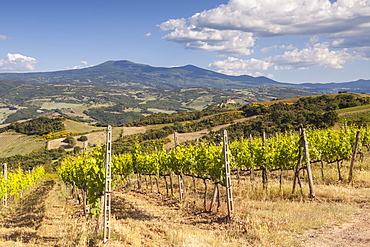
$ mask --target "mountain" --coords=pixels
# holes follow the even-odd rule
[[[370,91],[370,80],[365,80],[361,79],[359,80],[350,82],[338,83],[309,83],[299,84],[299,89],[310,90],[319,91],[329,93],[336,93],[340,91],[347,91],[359,93],[366,92],[364,93],[369,93]]]
[[[92,85],[139,89],[148,88],[170,89],[196,87],[209,87],[222,89],[243,88],[257,87],[261,86],[284,87],[295,87],[290,84],[280,83],[265,77],[254,77],[245,75],[241,76],[231,76],[204,69],[191,65],[167,68],[163,67],[154,67],[124,60],[122,61],[108,61],[99,65],[81,69],[70,70],[50,72],[24,73],[4,73],[0,74],[0,80],[4,80],[23,81],[53,84],[62,83]]]
[[[265,86],[270,87],[276,87],[293,88],[325,93],[336,93],[340,91],[363,92],[370,93],[370,80],[361,80],[343,83],[313,83],[295,84],[278,82],[265,77],[254,77],[246,75],[240,76],[232,76],[219,73],[209,70],[190,65],[169,68],[163,67],[156,67],[140,64],[125,60],[119,61],[108,61],[98,65],[86,68],[80,69],[49,72],[23,73],[0,73],[0,80],[6,80],[54,84],[66,83],[80,85],[105,86],[139,90],[146,89],[172,89],[198,87],[224,89],[253,88]]]

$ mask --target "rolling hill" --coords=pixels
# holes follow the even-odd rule
[[[370,80],[361,80],[344,83],[329,83],[325,84],[315,83],[296,84],[282,83],[265,77],[239,76],[231,76],[204,69],[191,65],[167,68],[163,67],[155,67],[123,60],[121,61],[108,61],[99,65],[81,69],[48,72],[26,73],[0,73],[0,124],[31,118],[46,114],[61,113],[84,121],[105,123],[109,120],[116,119],[115,124],[126,123],[152,113],[200,110],[216,103],[224,102],[229,98],[242,105],[249,103],[267,101],[278,98],[288,98],[343,91],[370,93]]]
[[[54,84],[63,83],[105,86],[138,89],[151,88],[170,89],[196,87],[207,87],[223,89],[248,88],[262,86],[285,87],[296,87],[292,84],[280,83],[265,77],[254,77],[245,75],[241,76],[230,76],[204,69],[191,65],[167,68],[161,67],[154,67],[124,60],[122,61],[108,61],[99,65],[81,69],[69,70],[50,72],[26,73],[0,73],[0,80],[7,80],[22,81]]]
[[[361,92],[370,93],[370,80],[360,80],[342,83],[313,83],[295,84],[278,82],[263,76],[259,77],[254,77],[246,75],[238,76],[232,76],[219,73],[191,65],[176,67],[155,67],[143,64],[140,64],[125,60],[119,61],[108,61],[98,65],[80,69],[49,72],[21,73],[0,73],[0,80],[8,80],[26,82],[53,84],[58,84],[63,83],[84,85],[103,86],[140,90],[145,89],[170,89],[198,87],[225,89],[229,89],[252,88],[265,86],[270,87],[280,87],[301,89],[325,93],[336,93],[339,91]]]

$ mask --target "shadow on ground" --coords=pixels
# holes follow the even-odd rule
[[[55,184],[55,180],[46,180],[39,186],[33,191],[24,197],[20,199],[20,202],[16,206],[4,220],[2,227],[10,229],[16,229],[13,231],[9,231],[8,234],[4,234],[0,236],[2,239],[14,241],[20,241],[24,243],[32,242],[39,238],[37,235],[36,231],[41,225],[41,223],[45,215],[45,200],[51,190]],[[47,238],[45,241],[48,242]]]

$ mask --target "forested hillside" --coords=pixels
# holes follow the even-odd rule
[[[200,110],[204,109],[213,104],[224,102],[230,99],[242,105],[252,102],[268,101],[277,98],[290,98],[296,96],[304,96],[316,94],[318,93],[291,88],[260,87],[255,88],[230,90],[210,88],[193,88],[169,90],[160,89],[142,90],[127,90],[116,88],[99,86],[63,84],[46,84],[5,81],[0,81],[1,94],[0,101],[0,123],[11,123],[20,120],[24,120],[34,118],[40,116],[49,116],[55,114],[65,116],[72,117],[84,122],[97,122],[103,124],[124,124],[141,118],[150,114],[163,112],[167,113]]]
[[[367,159],[370,133],[367,127],[368,119],[360,117],[350,125],[341,118],[345,115],[370,111],[370,95],[343,92],[339,94],[296,98],[241,105],[230,101],[212,105],[201,111],[152,114],[126,124],[113,125],[112,160],[113,187],[110,191],[113,217],[111,229],[114,234],[110,242],[115,245],[129,245],[137,241],[152,241],[165,246],[170,242],[167,238],[147,237],[148,230],[154,237],[159,234],[175,236],[182,243],[188,243],[188,239],[201,230],[207,236],[217,230],[217,236],[225,236],[220,241],[225,244],[270,246],[272,242],[277,245],[283,240],[288,246],[307,238],[301,235],[308,230],[332,224],[340,224],[338,220],[350,220],[354,211],[367,219],[368,211],[361,206],[368,203],[367,190],[369,167]],[[0,237],[9,242],[21,242],[25,238],[15,238],[10,232],[17,228],[17,233],[41,245],[51,241],[67,247],[71,242],[94,246],[101,241],[101,236],[95,233],[98,229],[102,195],[104,191],[105,129],[58,117],[41,117],[22,122],[12,123],[1,129],[0,138],[7,145],[5,136],[30,136],[37,142],[45,143],[58,138],[63,145],[49,150],[44,147],[24,155],[17,155],[1,158],[0,163],[7,163],[9,170],[9,180],[0,179],[0,200],[9,195],[13,211],[1,215],[5,227],[0,227]],[[226,207],[225,182],[225,144],[229,146],[229,151],[235,215],[230,216]],[[358,162],[352,171],[346,161],[352,157],[356,139],[358,143]],[[68,228],[65,235],[42,230],[56,223],[55,232]],[[164,144],[174,143],[175,133],[189,136],[185,141],[178,139],[175,147]],[[26,225],[19,225],[17,219],[25,214],[30,220]],[[95,130],[102,141],[97,143],[89,139]],[[322,215],[324,221],[318,216],[307,224],[307,214]],[[54,220],[62,212],[67,221]],[[205,243],[212,243],[213,239],[196,237]],[[23,207],[12,206],[20,197]],[[85,153],[81,146],[72,148],[77,142],[84,143]],[[228,145],[223,136],[225,128],[228,134]],[[163,222],[178,230],[163,228]],[[36,235],[25,235],[31,229]],[[310,156],[305,155],[305,142]],[[308,171],[312,172],[312,179],[308,180]],[[21,198],[22,192],[31,195]],[[60,178],[46,173],[57,173]],[[40,236],[53,236],[52,240]],[[298,209],[291,214],[291,207]],[[302,126],[308,131],[299,131]],[[131,234],[122,234],[122,229]],[[355,225],[360,229],[367,227]],[[35,191],[29,186],[36,186]]]

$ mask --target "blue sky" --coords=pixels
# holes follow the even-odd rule
[[[161,67],[180,66],[189,64],[231,75],[239,75],[266,76],[278,81],[295,83],[306,82],[342,82],[360,79],[370,79],[370,0],[225,0],[123,0],[91,1],[79,0],[69,1],[13,0],[0,3],[0,72],[22,72],[63,70],[96,65],[109,60],[128,60],[138,63]]]

